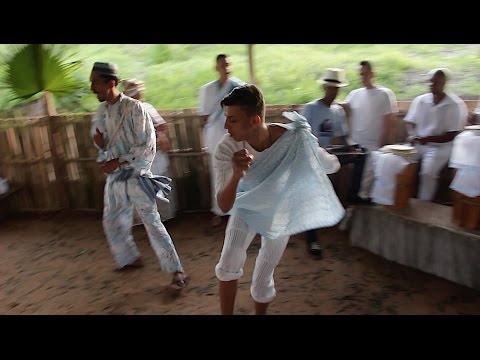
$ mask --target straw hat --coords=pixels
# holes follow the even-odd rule
[[[346,81],[345,71],[344,69],[336,68],[326,68],[325,72],[323,75],[317,82],[321,84],[326,84],[327,86],[338,87],[338,88],[348,86],[349,84],[347,80]]]

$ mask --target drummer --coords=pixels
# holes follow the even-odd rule
[[[318,139],[320,146],[325,147],[329,146],[335,143],[347,144],[346,137],[348,134],[348,128],[344,109],[339,105],[334,102],[341,88],[349,85],[345,77],[345,73],[343,69],[330,68],[325,71],[323,76],[317,81],[322,86],[324,93],[324,97],[312,101],[306,104],[303,110],[302,115],[306,117],[312,128],[312,132]]]
[[[439,173],[449,160],[452,149],[453,140],[456,136],[465,126],[468,112],[465,103],[455,94],[445,92],[445,85],[451,77],[450,72],[445,68],[432,69],[427,75],[430,91],[415,98],[410,106],[409,110],[404,119],[407,125],[409,136],[408,140],[414,145],[422,162],[419,176],[420,180],[418,198],[422,200],[430,201],[434,198],[438,183]]]
[[[350,203],[360,203],[364,201],[358,196],[365,159],[365,157],[361,155],[363,151],[357,148],[348,137],[349,133],[345,111],[335,100],[339,93],[340,89],[349,85],[346,78],[344,69],[336,68],[328,68],[317,82],[322,86],[324,93],[324,97],[312,101],[306,104],[302,112],[302,114],[308,121],[312,128],[312,132],[318,139],[319,145],[332,152],[332,145],[344,145],[341,150],[343,154],[338,156],[341,165],[352,163],[354,164],[353,177],[348,191],[347,200]],[[358,152],[360,156],[356,155]]]
[[[347,200],[350,203],[358,202],[358,193],[360,186],[364,163],[364,157],[361,152],[357,155],[354,148],[348,138],[349,132],[344,109],[338,104],[334,102],[341,88],[345,87],[349,85],[346,78],[344,69],[334,68],[328,68],[317,82],[322,86],[324,93],[324,97],[311,101],[305,105],[302,114],[308,121],[311,127],[311,131],[317,138],[320,145],[328,150],[333,145],[344,145],[342,152],[351,154],[338,155],[339,160],[342,165],[350,163],[354,164],[353,178],[350,184]],[[319,244],[315,230],[306,232],[306,237],[309,253],[314,256],[318,257],[322,255],[322,249]]]

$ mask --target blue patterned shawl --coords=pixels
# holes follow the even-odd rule
[[[128,179],[135,178],[138,180],[139,184],[143,191],[144,191],[151,201],[153,201],[157,198],[164,201],[169,202],[167,195],[171,192],[171,188],[170,184],[172,180],[171,178],[164,176],[155,175],[151,176],[142,176],[139,172],[132,168],[122,168],[117,174],[116,172],[114,182],[123,181],[127,181]]]
[[[333,226],[343,218],[345,211],[339,200],[327,175],[321,160],[317,138],[311,133],[309,124],[304,117],[295,113],[282,114],[294,122],[287,124],[275,124],[288,130],[269,148],[263,151],[261,157],[255,161],[240,182],[237,189],[237,196],[232,211],[246,222],[253,230],[262,235],[271,238],[293,235],[307,230]]]

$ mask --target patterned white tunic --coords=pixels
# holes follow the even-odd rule
[[[134,206],[138,212],[146,228],[150,242],[160,262],[162,270],[169,272],[183,271],[180,261],[172,241],[160,218],[155,201],[158,189],[152,185],[157,181],[150,170],[156,151],[156,137],[151,117],[141,102],[121,94],[119,101],[112,105],[102,102],[92,120],[91,135],[95,134],[97,129],[104,134],[106,148],[99,150],[98,163],[118,158],[120,162],[128,162],[107,176],[104,192],[104,201],[103,224],[105,234],[118,267],[122,267],[135,261],[140,255],[133,239],[131,230]],[[170,179],[163,178],[164,185],[158,185],[168,193],[169,188],[168,183]]]

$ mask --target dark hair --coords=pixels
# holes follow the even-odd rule
[[[432,77],[438,74],[439,76],[443,76],[447,81],[448,77],[444,70],[440,69],[439,69],[437,70],[433,73]]]
[[[239,86],[235,88],[228,94],[222,99],[221,104],[222,108],[226,106],[241,106],[245,112],[249,115],[260,115],[263,121],[265,114],[265,106],[264,97],[260,89],[256,85],[250,84],[244,84],[246,85]]]
[[[113,80],[115,81],[115,85],[117,86],[119,82],[118,69],[117,65],[109,62],[95,62],[92,69],[92,72],[96,72],[104,81],[106,83],[109,81]]]
[[[98,74],[99,77],[103,79],[105,83],[109,82],[110,80],[114,80],[115,82],[115,86],[118,86],[119,80],[120,79],[116,76],[111,76],[102,74]]]
[[[230,56],[226,54],[219,54],[218,56],[217,54],[216,61],[217,65],[218,63],[221,59],[224,59]]]
[[[371,72],[373,69],[372,65],[369,61],[365,60],[360,62],[360,66],[364,66],[368,67],[368,68]]]

